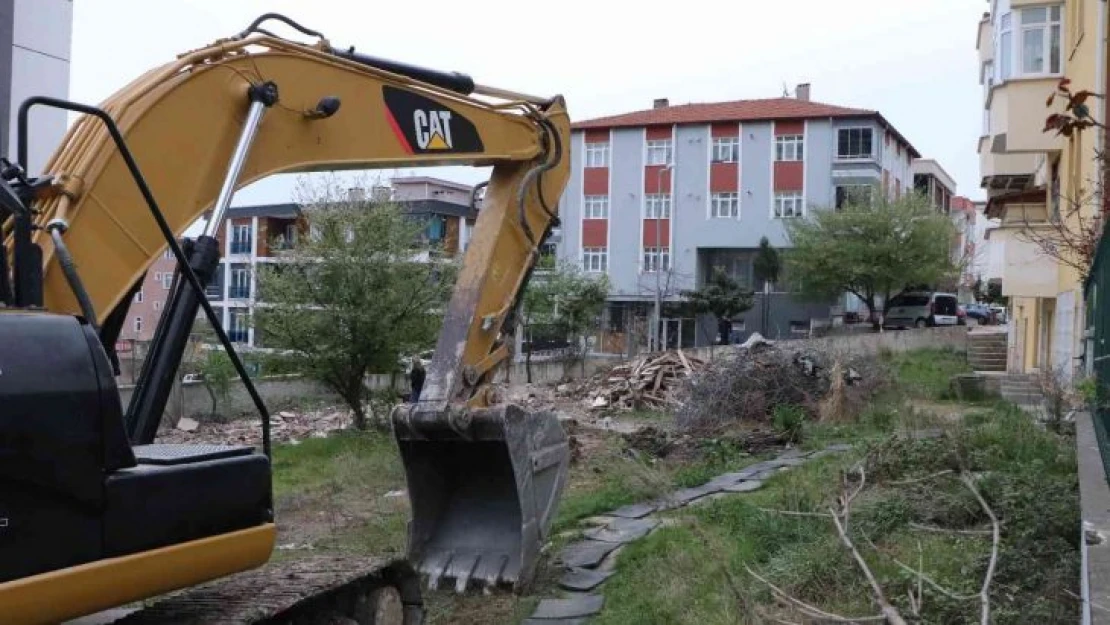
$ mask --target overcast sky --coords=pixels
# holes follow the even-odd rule
[[[668,97],[672,104],[781,96],[784,85],[810,82],[814,101],[879,110],[926,158],[935,158],[958,181],[957,193],[979,200],[977,141],[983,121],[975,44],[978,19],[989,6],[984,0],[934,0],[912,3],[902,0],[776,0],[687,0],[664,3],[666,12],[648,10],[643,2],[588,0],[536,3],[501,0],[423,0],[406,2],[251,0],[77,0],[74,4],[71,99],[96,104],[146,70],[187,51],[242,30],[255,17],[269,11],[280,12],[323,33],[336,45],[353,45],[368,54],[470,74],[477,82],[539,95],[564,94],[573,120],[648,108],[655,97]],[[257,183],[239,193],[235,204],[288,201],[293,184],[290,175]],[[486,170],[436,171],[464,182],[476,182]]]

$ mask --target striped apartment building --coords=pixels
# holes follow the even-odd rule
[[[733,341],[756,331],[773,338],[808,332],[812,320],[829,318],[833,310],[854,309],[855,301],[808,302],[791,293],[788,278],[770,286],[771,312],[768,327],[760,327],[761,285],[755,284],[751,264],[761,237],[766,236],[774,247],[787,246],[784,221],[806,215],[809,211],[836,208],[848,199],[882,193],[895,198],[913,189],[912,163],[921,155],[879,112],[811,102],[809,85],[798,85],[795,97],[676,105],[657,99],[651,109],[577,122],[572,126],[572,174],[560,204],[562,226],[554,240],[560,260],[579,263],[586,271],[607,274],[612,287],[604,321],[605,331],[597,352],[631,353],[642,347],[644,331],[657,291],[667,303],[680,300],[679,292],[701,285],[717,266],[757,293],[756,306],[733,321]],[[717,326],[711,319],[669,318],[664,314],[663,330],[668,345],[703,345],[713,341]]]

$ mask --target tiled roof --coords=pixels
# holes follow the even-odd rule
[[[908,141],[889,124],[881,114],[874,110],[851,108],[792,98],[773,98],[706,103],[695,103],[672,105],[579,121],[572,124],[573,130],[697,123],[759,121],[790,119],[868,117],[876,119],[908,146],[913,158],[920,158],[919,154]]]

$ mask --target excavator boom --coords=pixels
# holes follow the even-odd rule
[[[7,487],[0,484],[0,515],[18,531],[17,541],[0,542],[0,614],[13,623],[54,622],[256,567],[267,559],[274,542],[267,439],[264,456],[243,449],[169,450],[153,441],[188,328],[200,307],[215,320],[201,293],[219,257],[218,227],[235,190],[275,173],[449,165],[491,166],[493,171],[445,318],[422,400],[396,409],[392,418],[413,504],[408,559],[434,583],[451,576],[461,592],[471,579],[520,587],[529,581],[565,479],[569,455],[566,438],[553,415],[532,415],[501,403],[489,384],[496,367],[509,357],[514,313],[544,240],[557,222],[557,202],[567,182],[569,117],[562,97],[542,98],[476,85],[465,75],[420,68],[334,47],[325,37],[283,17],[267,13],[245,30],[147,72],[96,107],[69,106],[82,112],[39,176],[29,176],[16,165],[0,162],[0,305],[19,314],[0,314],[0,336],[21,336],[21,350],[0,350],[0,371],[18,360],[30,363],[29,372],[50,370],[29,353],[36,337],[68,332],[88,349],[65,351],[73,372],[88,370],[97,399],[55,426],[32,400],[0,376],[0,400],[16,408],[0,415],[0,482],[18,490],[22,511],[3,508]],[[151,265],[168,248],[179,260],[178,276],[127,418],[106,368],[132,294]],[[158,493],[173,491],[177,472],[192,491],[166,502],[166,518],[138,513],[150,540],[125,540],[112,505],[135,507],[145,479],[159,480]],[[305,44],[277,37],[259,26],[268,19],[278,19],[316,40]],[[68,105],[40,98],[21,109],[19,162],[25,162],[26,120],[34,105]],[[243,466],[257,472],[258,508],[249,508]],[[71,461],[49,455],[66,444],[90,446]],[[226,499],[244,509],[234,515],[198,509]],[[177,243],[189,226],[208,213],[204,235]],[[67,392],[36,376],[36,398]],[[34,545],[55,540],[49,556],[36,556]],[[82,591],[78,580],[99,579],[95,590]],[[39,487],[49,504],[25,493]],[[29,518],[58,518],[36,528]],[[33,473],[33,469],[57,463],[50,473]],[[195,554],[198,566],[181,568]]]

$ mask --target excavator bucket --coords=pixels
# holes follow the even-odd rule
[[[420,572],[427,575],[430,589],[453,582],[457,592],[464,593],[471,583],[481,586],[511,585],[517,591],[532,582],[542,541],[546,539],[569,469],[569,442],[555,415],[548,413],[531,413],[511,404],[493,408],[471,409],[453,416],[453,428],[436,428],[431,432],[411,427],[406,419],[394,419],[394,429],[406,473],[412,512],[408,540],[408,558]]]

